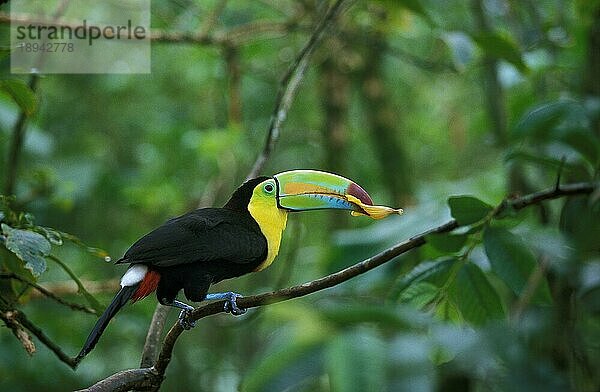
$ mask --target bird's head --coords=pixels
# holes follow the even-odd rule
[[[360,186],[351,180],[338,175],[326,172],[313,170],[293,170],[277,174],[272,177],[262,177],[250,180],[238,189],[228,204],[239,201],[241,205],[257,204],[275,206],[279,209],[288,212],[327,209],[338,209],[351,211],[353,215],[365,215],[375,219],[380,219],[392,214],[402,214],[402,209],[394,209],[389,207],[373,205],[373,201],[367,192]],[[242,196],[247,200],[239,200]]]

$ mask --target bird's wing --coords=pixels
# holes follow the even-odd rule
[[[145,263],[159,267],[165,267],[196,262],[225,261],[239,263],[248,263],[259,262],[265,259],[267,254],[267,241],[256,223],[243,215],[224,209],[200,209],[170,220],[161,226],[141,238],[131,246],[119,262],[124,263]]]

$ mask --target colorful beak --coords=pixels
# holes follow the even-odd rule
[[[351,180],[331,173],[311,170],[295,170],[279,173],[274,176],[277,182],[278,188],[278,207],[292,211],[300,211],[324,209],[337,209],[350,210],[354,216],[365,215],[375,219],[380,219],[392,214],[402,214],[404,210],[381,206],[374,206],[371,198],[363,188]]]

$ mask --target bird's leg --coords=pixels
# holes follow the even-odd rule
[[[238,307],[236,302],[237,298],[243,297],[240,294],[232,292],[226,292],[222,293],[217,293],[207,294],[205,300],[226,300],[224,307],[224,312],[229,312],[234,315],[241,315],[246,313],[247,309]]]
[[[188,330],[195,326],[195,321],[190,320],[191,313],[194,309],[193,307],[177,300],[173,300],[173,302],[168,306],[171,306],[182,309],[179,315],[179,324],[183,329]]]

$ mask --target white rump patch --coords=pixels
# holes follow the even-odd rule
[[[121,287],[130,286],[136,285],[143,280],[148,270],[148,266],[141,264],[134,264],[128,269],[122,277],[120,283]]]

